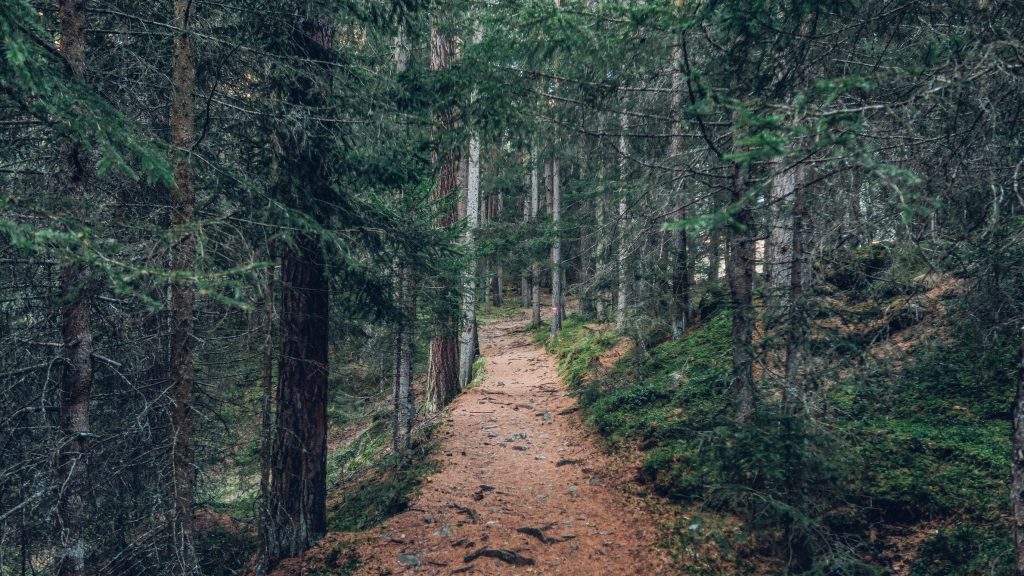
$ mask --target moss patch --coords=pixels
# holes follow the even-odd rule
[[[926,538],[916,553],[912,574],[1009,574],[1010,549],[1006,499],[1010,453],[1007,411],[1013,388],[1013,346],[975,337],[933,342],[907,350],[898,367],[883,370],[866,363],[846,370],[844,380],[828,384],[829,408],[816,420],[783,416],[767,394],[752,426],[738,426],[732,422],[730,401],[730,314],[723,309],[681,340],[631,352],[598,376],[594,370],[600,356],[615,344],[614,334],[589,328],[572,317],[558,339],[546,345],[558,358],[561,373],[577,394],[586,419],[613,444],[644,453],[641,477],[666,498],[702,509],[704,516],[672,532],[670,545],[693,574],[730,574],[763,571],[797,574],[881,574],[887,563],[883,542],[873,535],[894,524],[911,526],[935,518],[948,518],[952,527]],[[695,551],[711,546],[721,562],[696,562]],[[978,334],[977,326],[954,326],[953,334]],[[537,329],[536,340],[546,339],[546,329]],[[869,343],[857,343],[858,354]]]

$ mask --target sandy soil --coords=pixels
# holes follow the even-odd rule
[[[581,428],[574,401],[560,383],[552,355],[530,343],[521,320],[481,325],[480,342],[486,364],[484,381],[455,400],[443,433],[439,473],[429,477],[407,511],[391,519],[376,538],[369,540],[357,551],[363,562],[358,574],[372,576],[387,574],[459,574],[644,575],[660,573],[667,560],[657,545],[657,522],[627,503],[607,456]]]

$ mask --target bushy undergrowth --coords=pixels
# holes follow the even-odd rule
[[[559,374],[569,386],[578,386],[595,367],[601,355],[617,342],[615,335],[595,325],[588,324],[575,315],[565,319],[559,338],[549,342],[549,325],[542,322],[530,335],[534,343],[547,343],[547,348],[559,357]]]
[[[613,444],[644,451],[642,478],[664,497],[725,517],[741,517],[741,529],[723,521],[694,522],[675,531],[676,555],[694,560],[702,546],[712,541],[720,563],[688,562],[693,574],[753,573],[754,566],[776,566],[772,573],[850,575],[885,573],[886,525],[910,525],[942,518],[954,526],[931,536],[919,547],[912,574],[1009,574],[1010,543],[1006,500],[1010,450],[1007,410],[1012,391],[1012,346],[966,336],[978,330],[962,326],[964,338],[936,339],[910,350],[897,367],[882,370],[863,364],[829,385],[830,405],[812,420],[783,415],[767,394],[753,424],[740,426],[732,421],[729,400],[731,315],[724,309],[680,340],[630,352],[603,374],[595,375],[596,360],[616,343],[612,332],[592,329],[570,317],[560,338],[547,346],[559,357],[562,374],[578,395],[587,420]]]
[[[328,529],[332,531],[353,532],[363,531],[404,510],[421,480],[436,468],[429,458],[434,446],[432,430],[419,430],[416,435],[412,463],[402,467],[386,453],[391,441],[391,413],[380,399],[379,376],[356,363],[339,364],[332,371],[329,387],[328,419],[332,430],[355,430],[348,439],[331,445],[327,463],[328,499]],[[223,576],[243,573],[257,547],[255,524],[258,504],[259,443],[257,438],[246,443],[236,459],[232,474],[221,476],[222,487],[208,506],[213,513],[222,515],[232,523],[197,531],[197,544],[204,562],[204,574]],[[339,564],[343,568],[311,573],[334,574],[350,573],[352,553],[347,553]]]
[[[370,529],[388,518],[404,511],[416,489],[425,477],[436,471],[436,464],[430,461],[421,454],[410,467],[398,467],[392,458],[386,459],[374,464],[361,479],[344,488],[341,498],[330,506],[328,513],[328,528],[333,531],[355,532]]]

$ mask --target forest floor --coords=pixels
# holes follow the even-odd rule
[[[518,574],[584,575],[659,574],[669,562],[659,542],[658,521],[647,512],[639,497],[625,493],[622,486],[632,484],[635,470],[616,462],[583,427],[574,401],[558,377],[555,358],[529,340],[526,321],[515,319],[483,324],[480,328],[480,342],[485,364],[483,377],[453,402],[441,434],[438,472],[428,477],[406,511],[390,519],[357,549],[360,565],[356,573],[368,576],[387,574]]]

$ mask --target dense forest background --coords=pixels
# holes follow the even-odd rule
[[[682,574],[1024,574],[1024,38],[1024,4],[1013,0],[657,0],[641,1],[256,0],[3,0],[0,20],[0,574],[262,574],[332,532],[359,532],[399,509],[425,473],[439,411],[474,379],[478,315],[527,314],[578,397],[585,420],[615,448],[642,460],[638,479],[681,515],[664,540]]]

